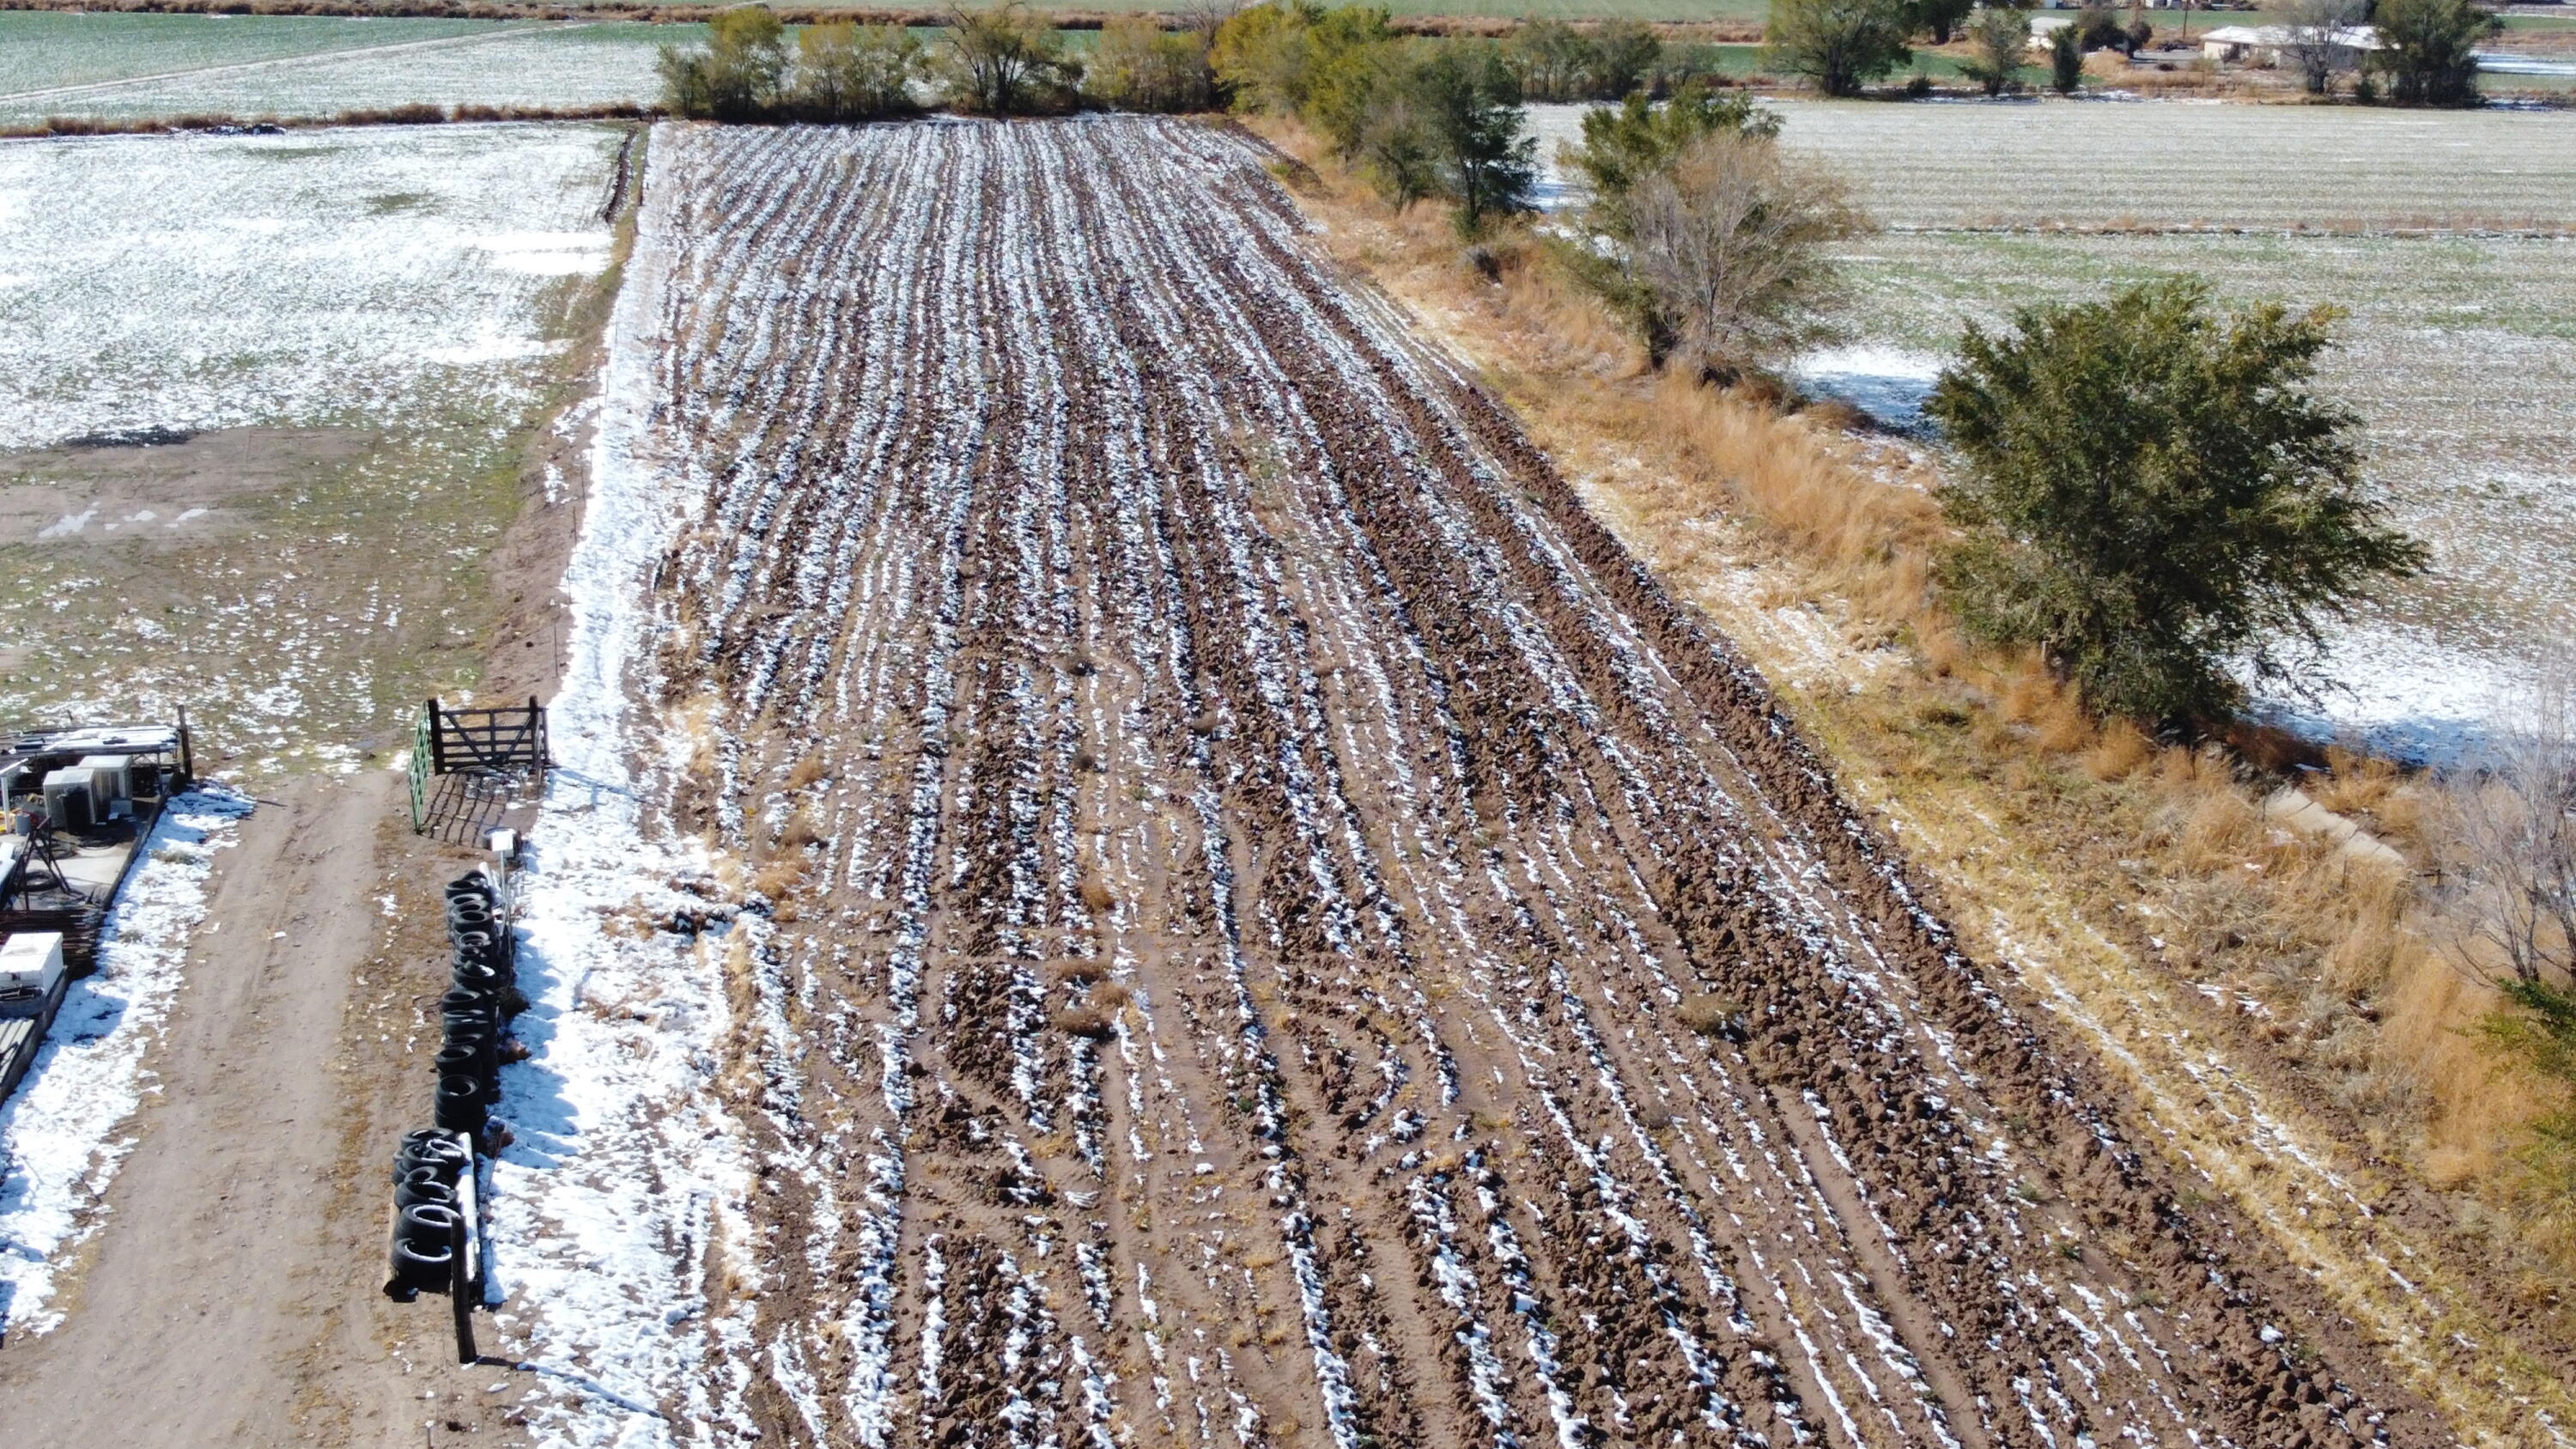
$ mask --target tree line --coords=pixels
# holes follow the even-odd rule
[[[1805,79],[1828,96],[1851,97],[1913,62],[1916,43],[1944,46],[1961,35],[1971,43],[1960,71],[1991,95],[2018,86],[2031,63],[2028,4],[1974,4],[1974,0],[1773,0],[1765,40],[1765,65]],[[2501,30],[2501,20],[2475,0],[2291,0],[2275,19],[2286,34],[2285,56],[2311,93],[2324,94],[2353,52],[2350,30],[2365,25],[2375,28],[2380,47],[2361,56],[2355,98],[2407,105],[2470,106],[2480,104],[2474,48]],[[2102,4],[2089,5],[2050,34],[2044,69],[2053,88],[2071,94],[2081,83],[2086,52],[2117,49],[2131,56],[2151,42],[2154,30],[2133,0],[2125,23]],[[1918,76],[1912,87],[1927,91],[1929,82]]]
[[[1283,78],[1263,67],[1286,56],[1274,49],[1284,36],[1311,37],[1324,60],[1355,44],[1381,59],[1401,53],[1411,67],[1454,47],[1464,53],[1455,73],[1481,77],[1499,67],[1518,101],[1616,100],[1640,89],[1656,96],[1720,72],[1721,52],[1715,45],[1667,42],[1642,22],[1612,21],[1580,26],[1549,20],[1528,22],[1500,41],[1396,36],[1384,10],[1329,11],[1310,0],[1282,0],[1246,9],[1222,0],[1201,0],[1166,17],[1135,15],[1109,19],[1086,52],[1075,51],[1041,13],[1012,0],[992,7],[955,7],[932,39],[898,24],[850,22],[789,28],[764,5],[739,6],[714,15],[703,47],[664,46],[659,59],[665,108],[675,115],[733,121],[853,121],[904,115],[936,105],[974,114],[1048,114],[1084,107],[1174,113],[1225,108],[1254,92],[1275,99]]]

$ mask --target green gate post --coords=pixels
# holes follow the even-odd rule
[[[434,726],[432,717],[435,707],[434,702],[423,709],[416,728],[408,772],[412,827],[416,834],[424,832],[426,815],[426,789],[431,771],[431,746],[430,733]]]

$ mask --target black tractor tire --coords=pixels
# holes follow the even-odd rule
[[[471,1135],[481,1132],[488,1118],[485,1083],[472,1074],[452,1074],[439,1079],[434,1119],[441,1128]]]

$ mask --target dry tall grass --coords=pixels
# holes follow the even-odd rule
[[[1262,123],[1265,135],[1315,169],[1281,168],[1341,259],[1373,277],[1479,365],[1633,548],[1684,597],[1721,602],[1758,576],[1771,594],[1746,609],[1805,602],[1833,620],[1852,657],[1897,661],[1844,688],[1786,692],[1846,779],[1915,782],[1970,802],[2009,832],[2009,846],[2079,904],[2086,926],[2211,1003],[2202,1024],[2265,1063],[2366,1155],[2399,1163],[2465,1210],[2536,1229],[2545,1208],[2514,1169],[2514,1149],[2542,1108],[2528,1082],[2479,1043],[2472,1029],[2499,1004],[2447,954],[2462,933],[2425,875],[2443,811],[2437,788],[2381,762],[2337,752],[2298,771],[2309,796],[2400,851],[2414,870],[2396,870],[2280,824],[2264,807],[2280,783],[2280,742],[2250,735],[2235,748],[2160,745],[2127,724],[2095,722],[2036,661],[1970,646],[1949,623],[1930,588],[1930,562],[1943,535],[1932,463],[1915,450],[1851,432],[1828,410],[1793,411],[1781,398],[1655,376],[1609,317],[1551,267],[1534,241],[1503,238],[1471,267],[1431,208],[1393,216],[1327,163],[1296,128]],[[2024,906],[2006,893],[1980,900],[1974,847],[1908,840],[1952,894],[2007,922]],[[2576,1239],[2560,1239],[2556,1266],[2502,1243],[2492,1261],[2527,1285],[2576,1263]],[[1774,668],[1758,632],[1737,634],[1756,662]]]

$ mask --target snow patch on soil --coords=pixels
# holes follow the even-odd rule
[[[2446,642],[2424,630],[2387,622],[2355,623],[2329,635],[2321,672],[2335,684],[2315,702],[2281,699],[2258,702],[2266,720],[2309,738],[2357,742],[2378,754],[2439,767],[2474,762],[2488,745],[2517,685],[2518,663],[2479,649]]]
[[[333,131],[293,137],[133,136],[0,144],[0,252],[26,280],[9,290],[0,330],[0,449],[41,446],[83,434],[158,426],[191,430],[409,417],[446,400],[508,409],[530,397],[539,371],[524,365],[458,381],[422,363],[520,361],[541,352],[492,348],[527,335],[553,277],[595,274],[606,265],[609,231],[596,222],[599,180],[616,135],[602,128],[494,125]]]
[[[522,889],[522,983],[532,1002],[515,1027],[531,1056],[504,1070],[501,1110],[517,1138],[493,1167],[495,1268],[507,1299],[500,1326],[563,1392],[537,1409],[533,1431],[539,1443],[627,1446],[670,1443],[711,1414],[697,1365],[724,1325],[707,1323],[703,1286],[713,1243],[745,1241],[740,1211],[748,1175],[740,1134],[710,1091],[730,1019],[721,967],[739,925],[692,935],[663,929],[677,910],[706,903],[673,885],[704,870],[698,851],[668,838],[642,816],[643,774],[631,749],[646,731],[628,717],[627,684],[646,632],[647,573],[675,525],[673,473],[644,462],[656,347],[650,331],[665,266],[649,221],[615,317],[593,464],[596,487],[564,583],[574,615],[569,666],[549,717],[557,766],[529,843],[535,861]]]
[[[174,798],[144,846],[145,853],[103,926],[95,974],[72,983],[44,1045],[17,1091],[0,1108],[0,1335],[51,1332],[63,1315],[49,1307],[63,1251],[87,1240],[102,1220],[100,1201],[136,1138],[121,1132],[154,1084],[143,1058],[155,1044],[182,978],[189,941],[206,914],[206,888],[215,852],[234,845],[234,826],[254,808],[248,798],[212,783]]]
[[[1882,345],[1855,345],[1811,350],[1788,368],[1789,378],[1803,393],[1840,400],[1858,408],[1889,428],[1909,433],[1924,431],[1923,403],[1949,359],[1933,353]]]

